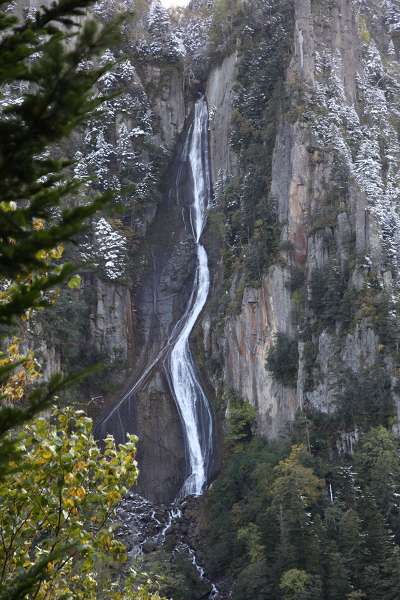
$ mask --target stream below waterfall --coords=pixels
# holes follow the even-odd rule
[[[200,538],[196,521],[199,516],[198,504],[199,498],[193,495],[177,499],[174,503],[155,505],[130,491],[122,501],[119,506],[114,520],[117,525],[115,533],[117,538],[127,547],[128,564],[132,564],[140,572],[143,568],[146,572],[146,565],[149,555],[157,551],[169,553],[171,560],[179,554],[186,557],[187,562],[191,563],[198,573],[197,592],[201,598],[216,600],[221,597],[219,591],[207,575],[204,566],[204,555],[202,550],[205,540]]]

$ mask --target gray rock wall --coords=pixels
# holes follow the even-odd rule
[[[246,288],[244,293],[241,314],[229,317],[225,330],[223,350],[225,366],[225,379],[227,387],[235,389],[257,409],[258,421],[258,433],[270,436],[276,436],[283,425],[293,418],[297,405],[296,393],[275,382],[268,374],[265,364],[266,354],[273,342],[273,335],[278,331],[291,333],[290,304],[290,295],[287,287],[288,273],[277,265],[271,269],[269,275],[265,277],[259,289]]]
[[[231,116],[234,96],[233,87],[236,77],[236,69],[237,55],[235,53],[226,57],[221,64],[213,66],[208,77],[205,96],[207,100],[209,112],[210,150],[212,182],[217,181],[220,171],[235,174],[237,171],[237,157],[229,145],[229,137]]]
[[[368,256],[370,266],[365,270],[352,266],[351,280],[360,290],[371,273],[375,273],[384,289],[390,292],[391,276],[384,265],[382,241],[382,227],[376,215],[370,210],[365,190],[351,176],[346,200],[338,207],[337,214],[328,226],[316,225],[327,204],[334,157],[343,152],[334,138],[331,147],[317,147],[314,127],[306,113],[296,120],[282,119],[276,140],[273,161],[272,193],[277,200],[279,219],[283,226],[281,240],[290,242],[292,251],[282,252],[283,266],[274,266],[264,278],[260,290],[245,289],[240,315],[227,317],[223,343],[225,383],[249,399],[257,409],[259,431],[267,437],[275,437],[284,420],[293,418],[296,408],[315,408],[326,411],[334,409],[333,384],[337,381],[338,370],[348,368],[357,372],[383,358],[379,353],[379,339],[370,320],[361,318],[349,333],[321,331],[312,335],[317,354],[313,370],[315,384],[312,389],[305,388],[306,362],[303,342],[299,343],[299,369],[297,389],[286,388],[278,384],[266,370],[265,356],[273,341],[273,334],[278,331],[294,334],[297,328],[295,315],[298,310],[288,291],[290,267],[303,267],[308,281],[313,270],[335,260],[344,268],[354,256]],[[358,9],[354,3],[342,0],[332,9],[323,6],[312,13],[309,0],[295,0],[294,54],[287,73],[287,90],[301,89],[304,105],[312,107],[318,85],[335,85],[321,71],[315,59],[324,55],[334,61],[336,84],[343,92],[342,102],[344,110],[353,109],[361,119],[365,109],[359,91],[360,80],[364,71],[362,48],[365,42],[360,31]],[[389,371],[390,359],[386,358]]]
[[[160,88],[160,92],[153,100],[152,107],[155,114],[159,120],[160,128],[160,132],[155,137],[155,141],[163,144],[168,150],[173,151],[175,145],[179,136],[182,132],[184,127],[188,109],[190,108],[185,101],[184,92],[184,83],[182,74],[178,69],[174,69],[171,73],[164,73],[161,67],[154,65],[150,65],[147,70],[147,81]]]

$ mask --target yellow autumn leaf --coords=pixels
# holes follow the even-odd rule
[[[36,229],[43,229],[44,227],[44,223],[42,219],[35,219],[33,222],[33,227]]]
[[[76,494],[80,501],[86,494],[86,493],[85,489],[81,486],[76,490]]]
[[[55,302],[58,298],[60,294],[60,292],[58,291],[56,292],[55,292],[53,296],[52,296],[50,300],[53,305]]]

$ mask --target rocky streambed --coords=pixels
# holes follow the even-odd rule
[[[216,599],[222,598],[213,582],[207,576],[204,565],[205,561],[203,549],[206,542],[205,511],[205,500],[203,496],[188,496],[178,499],[172,503],[153,504],[139,495],[129,491],[118,507],[114,519],[117,526],[114,534],[127,547],[128,563],[139,570],[145,570],[151,576],[151,565],[159,561],[173,564],[177,556],[191,567],[192,572],[190,576],[193,587],[193,599],[197,600],[209,598]]]

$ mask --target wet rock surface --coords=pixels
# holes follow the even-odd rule
[[[179,499],[173,503],[154,504],[137,494],[130,492],[118,507],[115,520],[118,525],[116,536],[123,541],[132,554],[136,556],[144,552],[149,553],[159,549],[167,543],[171,543],[173,537],[175,542],[187,542],[190,535],[194,530],[195,525],[193,517],[197,502],[196,497],[190,497]]]
[[[103,439],[107,433],[112,433],[117,443],[124,443],[126,431],[139,437],[137,458],[141,474],[137,491],[152,502],[169,501],[177,495],[183,483],[187,469],[181,421],[165,375],[162,358],[156,363],[157,357],[166,346],[174,325],[182,316],[190,297],[197,261],[191,237],[184,228],[180,207],[176,205],[173,198],[169,198],[159,209],[153,223],[149,226],[143,271],[132,293],[135,318],[133,333],[135,344],[133,361],[135,366],[122,391],[114,400],[114,406],[125,397],[117,412],[109,415],[96,431],[97,439]],[[127,393],[152,364],[155,364],[134,394]]]
[[[204,566],[204,554],[203,549],[206,543],[204,521],[205,497],[188,496],[178,499],[172,503],[153,504],[136,493],[129,492],[117,509],[114,521],[117,526],[115,536],[127,547],[128,564],[138,565],[146,560],[146,556],[161,551],[170,555],[172,559],[178,553],[186,556],[196,569],[198,581],[196,587],[195,598],[222,598],[216,587],[207,576]]]

